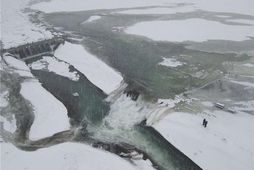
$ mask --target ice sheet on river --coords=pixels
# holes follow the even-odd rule
[[[30,64],[28,65],[34,70],[46,70],[50,72],[53,72],[64,77],[66,77],[70,79],[70,80],[77,81],[79,80],[79,76],[77,72],[75,71],[70,71],[70,65],[62,61],[56,59],[56,58],[48,56],[45,56],[41,58],[43,59],[37,60],[37,61]]]
[[[141,22],[134,25],[130,27],[125,30],[126,33],[145,36],[154,40],[159,41],[166,41],[179,42],[188,41],[201,42],[209,40],[225,40],[240,41],[247,40],[249,36],[254,36],[254,26],[238,25],[227,25],[219,22],[193,18],[195,19],[178,20],[160,21],[153,21]]]
[[[95,56],[86,51],[86,50],[82,45],[72,44],[68,42],[65,42],[65,44],[61,46],[55,51],[55,55],[57,58],[67,62],[72,65],[78,70],[85,75],[88,79],[90,81],[96,86],[102,90],[107,94],[109,94],[115,90],[119,87],[123,79],[120,73],[117,72]]]
[[[59,101],[55,97],[42,87],[40,83],[31,73],[28,67],[25,63],[14,58],[10,56],[6,56],[4,57],[9,66],[7,67],[12,68],[14,73],[17,73],[21,76],[26,76],[25,82],[21,83],[21,90],[20,92],[23,97],[31,103],[34,110],[35,118],[30,130],[30,139],[37,139],[50,136],[57,132],[62,131],[69,129],[69,122],[66,109],[64,105]]]

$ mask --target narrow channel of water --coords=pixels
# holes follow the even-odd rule
[[[85,77],[81,77],[79,81],[72,81],[67,78],[57,75],[53,73],[43,71],[33,70],[32,73],[37,77],[44,87],[61,101],[67,108],[69,116],[75,120],[75,122],[80,122],[80,120],[86,121],[94,127],[99,131],[102,130],[100,134],[101,134],[100,139],[103,141],[104,135],[108,135],[107,137],[112,143],[116,142],[124,142],[129,141],[129,143],[148,154],[154,162],[158,165],[158,169],[164,170],[187,169],[201,169],[187,157],[175,148],[161,136],[153,129],[149,127],[136,126],[128,130],[107,129],[107,133],[102,134],[104,131],[100,128],[103,118],[108,115],[109,108],[109,104],[104,101],[106,95],[100,90],[90,83]],[[80,96],[73,96],[73,93],[78,93]]]

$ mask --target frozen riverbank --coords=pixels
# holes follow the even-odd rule
[[[221,111],[214,112],[210,112],[203,114],[200,113],[196,114],[175,112],[168,115],[164,119],[153,125],[155,129],[159,131],[165,138],[189,157],[201,167],[208,170],[235,170],[242,169],[249,170],[253,169],[253,139],[254,129],[253,125],[254,117],[247,114],[239,114],[233,115],[229,113]],[[204,128],[202,125],[202,121],[204,117],[208,120],[208,127]]]
[[[133,170],[138,169],[129,162],[117,156],[99,149],[92,148],[92,147],[87,145],[75,143],[65,143],[31,152],[22,151],[18,149],[11,144],[7,143],[0,143],[1,147],[1,160],[1,167],[5,170],[18,170],[16,169],[37,170],[70,170],[68,169],[83,170],[85,169],[90,170],[119,170],[120,167],[123,170]]]

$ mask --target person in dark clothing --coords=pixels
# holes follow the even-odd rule
[[[209,121],[205,120],[205,125],[204,126],[206,127],[208,122]]]
[[[205,119],[203,119],[203,124],[201,124],[205,127],[207,127],[207,125],[208,121]]]
[[[206,119],[203,119],[203,121],[202,125],[205,126]]]

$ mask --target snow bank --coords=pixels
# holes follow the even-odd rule
[[[82,24],[94,22],[97,20],[101,19],[103,17],[96,15],[92,16],[90,16],[87,20],[81,23]]]
[[[208,11],[221,12],[225,12],[238,13],[243,14],[254,15],[254,0],[215,0],[211,1],[203,0],[169,0],[171,1],[165,0],[126,0],[122,1],[116,0],[95,0],[91,1],[85,0],[87,1],[81,0],[53,0],[55,1],[43,2],[39,3],[32,6],[32,8],[43,11],[48,13],[52,12],[67,11],[79,11],[86,10],[105,9],[128,8],[140,7],[159,6],[172,6],[172,3],[192,3],[195,8]]]
[[[5,59],[11,69],[12,67],[14,72],[20,74],[20,76],[26,76],[31,77],[21,84],[21,89],[20,94],[26,99],[31,102],[34,110],[35,118],[30,130],[30,139],[37,139],[53,135],[57,132],[69,129],[69,123],[67,115],[67,111],[64,105],[60,102],[51,94],[42,87],[38,80],[34,78],[29,69],[25,64],[25,63],[21,61],[9,56],[5,56]]]
[[[169,67],[177,67],[183,65],[183,63],[178,61],[177,60],[173,58],[169,58],[163,57],[163,61],[158,64],[161,65]]]
[[[72,44],[68,42],[66,42],[66,43],[58,48],[55,53],[55,56],[60,59],[67,62],[72,65],[82,73],[95,85],[106,93],[108,94],[117,89],[120,85],[123,79],[121,75],[113,69],[107,65],[95,56],[87,52],[83,46],[82,45]]]
[[[130,27],[125,30],[126,33],[140,35],[145,36],[154,40],[161,41],[170,41],[177,42],[190,41],[201,42],[209,40],[223,40],[242,41],[248,39],[248,36],[254,36],[254,27],[250,26],[228,25],[223,24],[215,21],[210,21],[202,19],[189,19],[185,20],[180,20],[158,21],[154,21],[144,22],[138,23]]]
[[[76,71],[70,72],[69,68],[70,66],[70,65],[53,57],[48,57],[44,56],[43,58],[37,61],[30,64],[28,65],[34,70],[46,70],[50,72],[54,72],[56,74],[69,78],[70,80],[77,81],[79,80],[79,76],[77,72]]]
[[[16,148],[12,145],[7,143],[0,143],[2,147],[1,150],[2,159],[1,167],[5,170],[15,170],[19,169],[34,170],[68,170],[72,169],[79,170],[132,170],[136,169],[133,165],[121,158],[110,153],[100,150],[96,149],[84,144],[72,143],[67,143],[61,144],[47,148],[41,149],[37,151],[29,152],[22,151]]]
[[[1,0],[1,18],[0,22],[1,26],[0,30],[1,34],[1,41],[3,42],[4,48],[8,48],[35,41],[44,39],[52,37],[51,33],[49,31],[45,31],[45,30],[42,26],[36,25],[30,22],[29,19],[28,13],[24,13],[22,10],[27,7],[29,0]]]
[[[165,138],[189,157],[201,167],[207,170],[240,170],[238,169],[250,170],[254,168],[253,163],[253,159],[254,149],[253,151],[254,127],[253,123],[254,119],[252,115],[242,113],[236,114],[232,114],[221,111],[214,111],[216,112],[205,114],[195,114],[175,112],[170,114],[162,120],[153,125],[155,129],[159,131]],[[202,121],[204,117],[208,120],[208,125],[206,129],[202,125]]]

